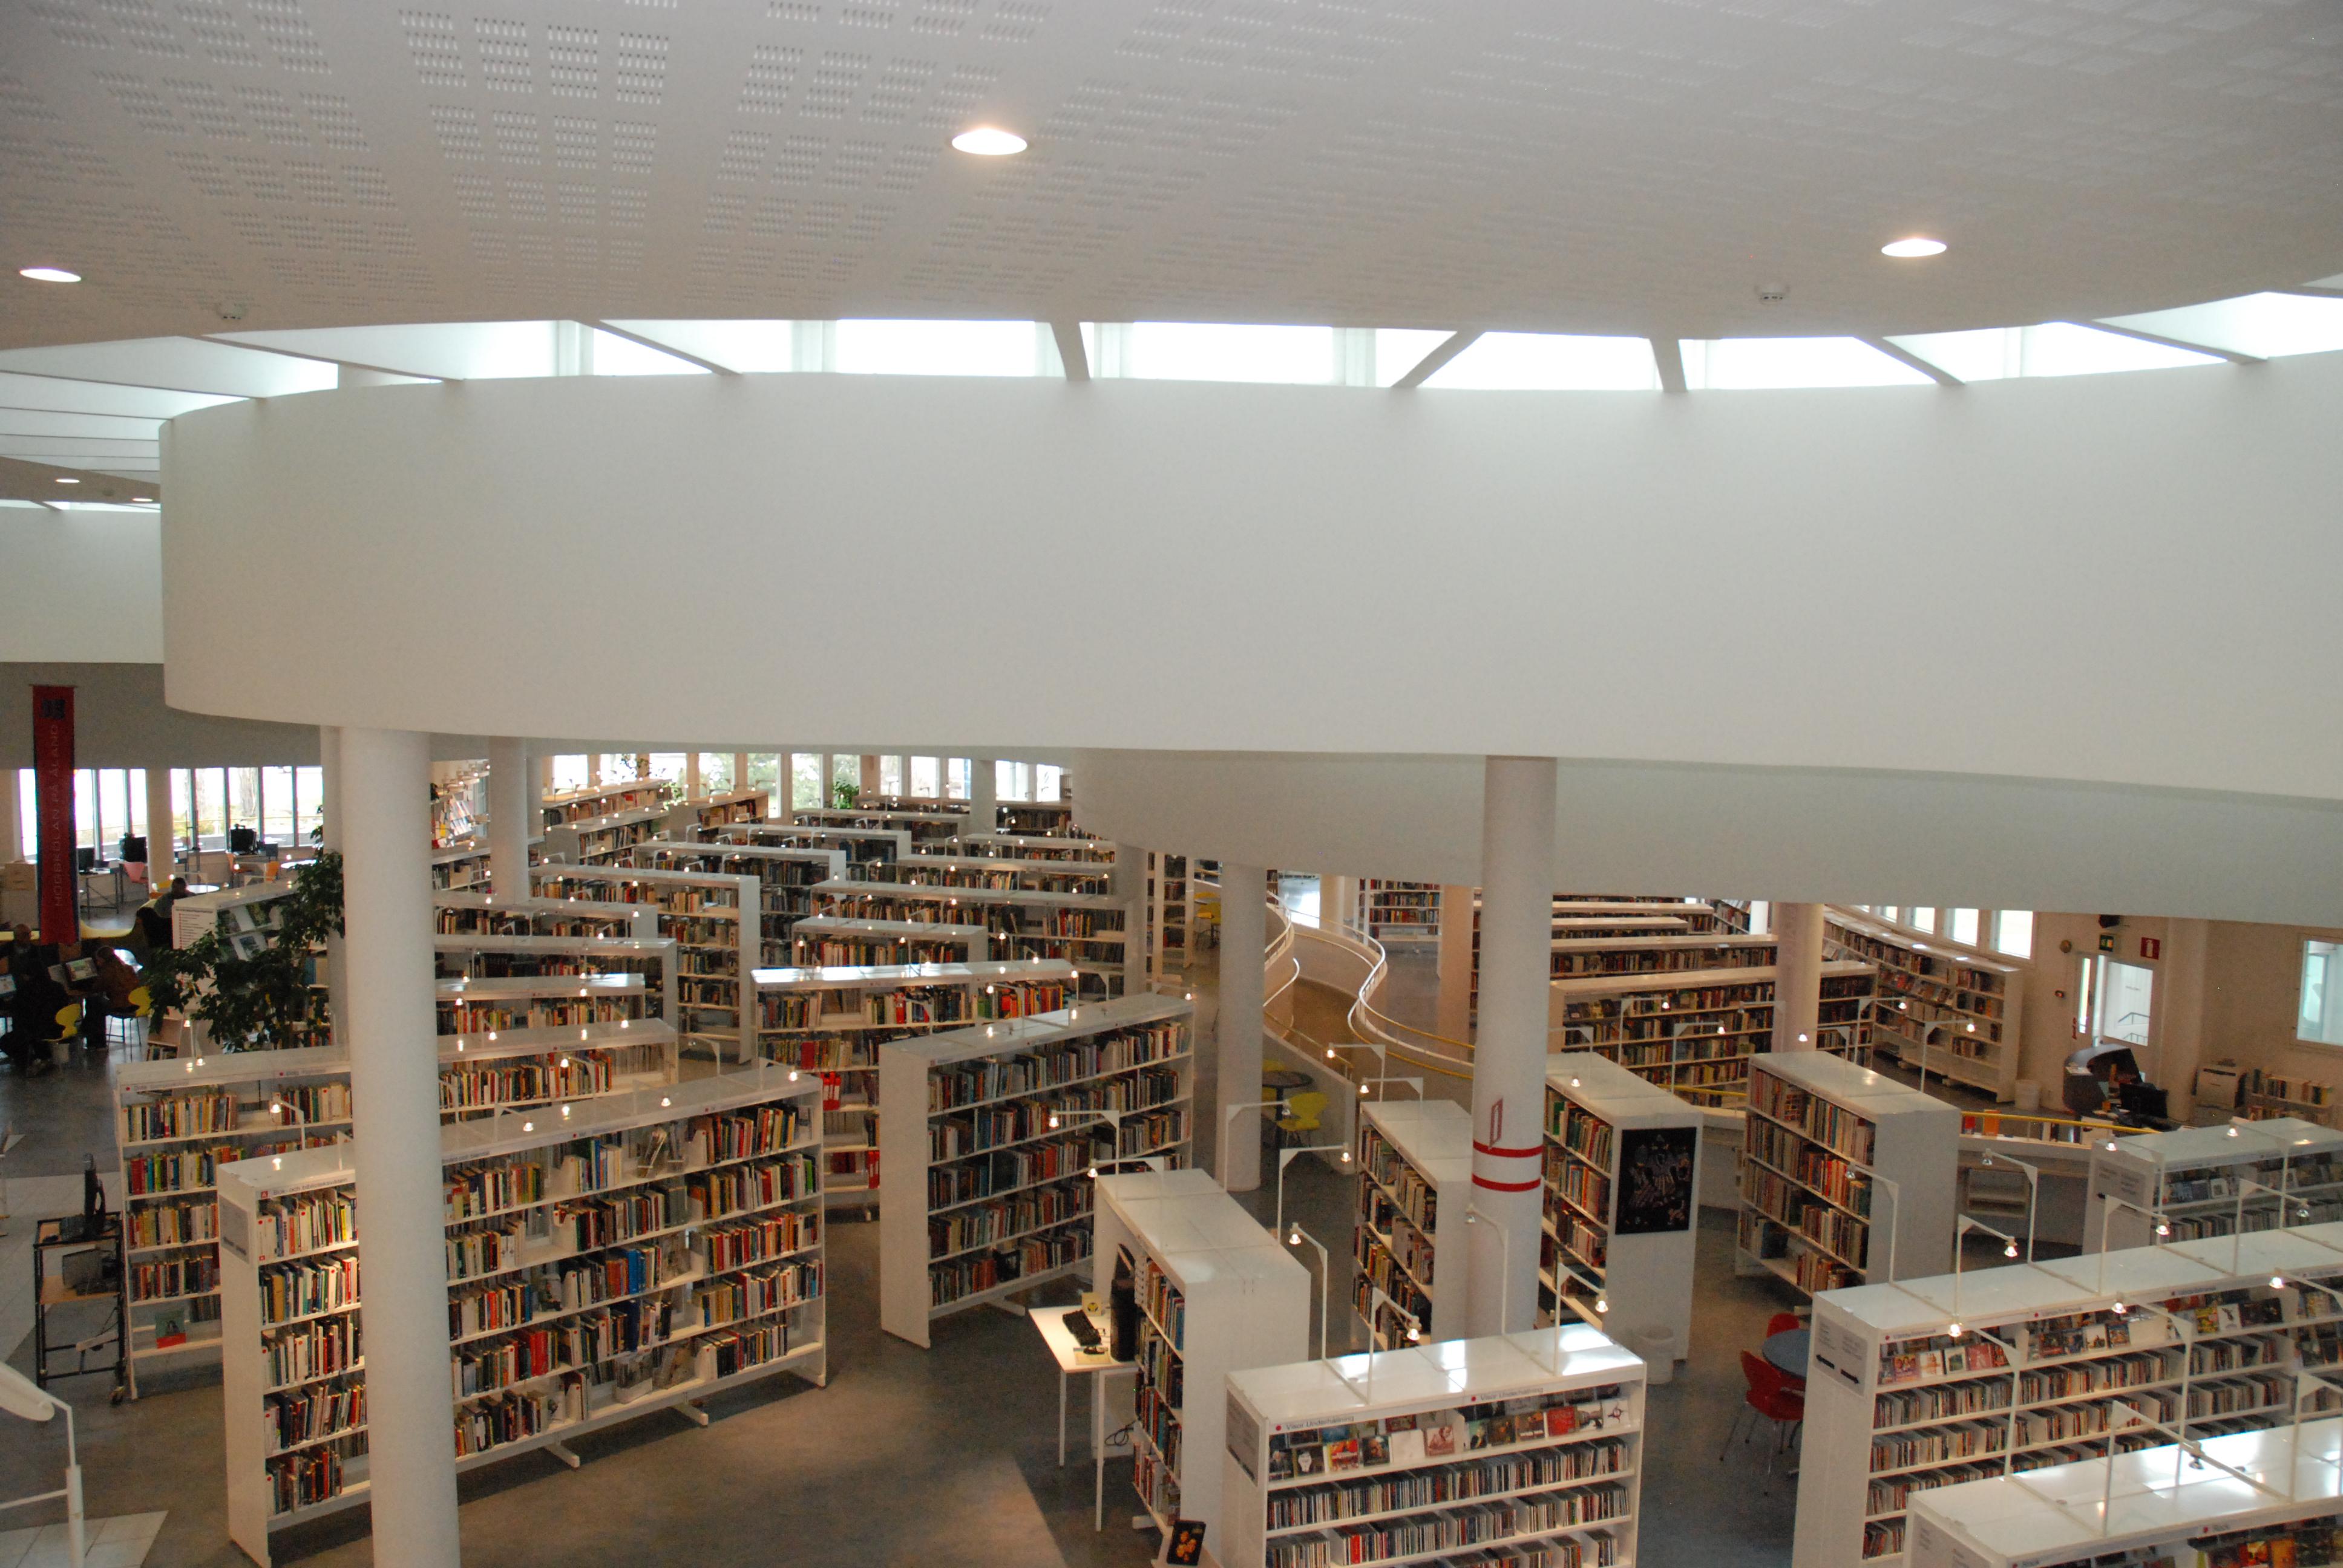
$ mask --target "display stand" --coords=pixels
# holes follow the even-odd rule
[[[1209,1542],[1222,1533],[1221,1493],[1229,1372],[1301,1361],[1306,1355],[1312,1280],[1288,1247],[1269,1234],[1202,1170],[1101,1175],[1094,1226],[1092,1290],[1109,1298],[1119,1259],[1128,1260],[1139,1309],[1134,1483],[1151,1522],[1161,1530],[1182,1519],[1204,1523]]]
[[[2145,1245],[2157,1239],[2181,1240],[2229,1234],[2240,1225],[2250,1231],[2285,1223],[2343,1220],[2343,1132],[2299,1120],[2282,1118],[2107,1139],[2092,1152],[2083,1245],[2087,1252]]]
[[[1082,1269],[1090,1259],[1096,1170],[1101,1162],[1159,1158],[1173,1169],[1188,1164],[1193,1132],[1192,1003],[1148,994],[934,1035],[894,1040],[880,1047],[880,1322],[889,1332],[925,1348],[934,1319],[1015,1295]]]
[[[1825,956],[1872,962],[1881,970],[1880,1002],[1874,1011],[1876,1041],[1909,1066],[1992,1094],[2002,1103],[2014,1102],[2020,1055],[2024,972],[2017,966],[1940,938],[1923,937],[1833,906],[1825,924]]]
[[[1750,1062],[1749,1104],[1739,1182],[1742,1203],[1735,1253],[1736,1273],[1768,1273],[1805,1292],[1939,1272],[1950,1262],[1954,1245],[1960,1112],[1949,1104],[1824,1052],[1793,1052],[1761,1055]]]
[[[1644,1363],[1593,1328],[1572,1325],[1232,1372],[1228,1378],[1226,1452],[1215,1457],[1222,1477],[1222,1530],[1207,1535],[1217,1562],[1232,1568],[1318,1568],[1318,1564],[1423,1563],[1447,1553],[1457,1562],[1629,1566],[1636,1562],[1645,1383]]]
[[[1544,1239],[1540,1276],[1540,1307],[1546,1322],[1571,1313],[1654,1358],[1689,1356],[1704,1117],[1682,1100],[1601,1056],[1572,1052],[1548,1058],[1545,1126]]]
[[[1373,1348],[1387,1349],[1406,1342],[1409,1326],[1400,1313],[1413,1314],[1413,1326],[1423,1340],[1460,1336],[1466,1322],[1466,1226],[1472,1194],[1472,1126],[1469,1112],[1451,1101],[1362,1101],[1359,1110],[1356,1205],[1353,1260],[1358,1276],[1353,1292],[1353,1310],[1368,1327]]]

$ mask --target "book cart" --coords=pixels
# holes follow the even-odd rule
[[[445,1126],[440,1145],[447,1186],[451,1422],[459,1473],[538,1448],[568,1452],[567,1440],[787,1371],[819,1385],[826,1380],[824,1267],[813,1081],[776,1069],[744,1070],[573,1108]],[[343,1144],[231,1164],[220,1175],[227,1508],[230,1537],[266,1568],[275,1531],[363,1503],[367,1491],[358,1201],[353,1186],[354,1145]]]
[[[1239,1372],[1229,1374],[1221,1528],[1207,1540],[1225,1568],[1319,1568],[1324,1564],[1420,1563],[1447,1552],[1469,1561],[1580,1568],[1626,1568],[1636,1561],[1645,1375],[1641,1361],[1592,1327],[1573,1324]]]
[[[880,1045],[880,1326],[914,1344],[929,1346],[933,1320],[1021,1292],[1088,1266],[1100,1163],[1155,1158],[1172,1170],[1189,1165],[1194,1128],[1192,1004],[1142,994]]]

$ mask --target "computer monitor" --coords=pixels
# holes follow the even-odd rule
[[[96,863],[96,849],[93,847],[78,847],[75,851],[75,868],[77,872],[85,874],[95,871]]]
[[[0,971],[0,1000],[13,999],[16,989],[16,982],[14,975]]]
[[[2117,1091],[2117,1103],[2124,1112],[2136,1120],[2163,1121],[2168,1120],[2168,1094],[2166,1089],[2139,1079],[2120,1086]]]
[[[66,979],[73,983],[87,983],[96,979],[97,967],[95,959],[78,958],[68,960],[65,967]]]

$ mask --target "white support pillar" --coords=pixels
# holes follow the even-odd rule
[[[1359,887],[1358,879],[1329,873],[1320,873],[1320,928],[1330,931],[1340,930],[1355,918]]]
[[[586,754],[586,775],[588,787],[599,786],[602,782],[601,763],[602,753],[589,749]]]
[[[998,774],[996,759],[989,758],[974,758],[970,763],[970,830],[980,834],[999,831]]]
[[[750,753],[736,751],[733,755],[732,788],[735,792],[745,792],[750,789]],[[783,772],[786,777],[786,767]]]
[[[1473,1083],[1473,1206],[1482,1220],[1470,1227],[1464,1334],[1476,1337],[1528,1329],[1534,1321],[1541,1231],[1543,1130],[1549,1009],[1551,924],[1556,828],[1557,765],[1552,758],[1489,757],[1485,759],[1483,842],[1480,1023]]]
[[[703,795],[700,754],[696,749],[685,752],[684,795],[685,799],[698,799]]]
[[[821,771],[819,808],[827,809],[833,807],[835,799],[834,789],[836,779],[836,754],[826,751],[820,755]]]
[[[1437,1008],[1438,1033],[1451,1040],[1470,1042],[1472,1036],[1472,994],[1473,950],[1473,912],[1476,890],[1469,886],[1441,885],[1440,922],[1437,952]]]
[[[459,1561],[457,1486],[449,1430],[447,1321],[434,1010],[432,921],[429,876],[428,737],[419,732],[345,728],[339,733],[345,868],[347,985],[360,1268],[365,1281],[367,1390],[374,1561],[380,1568],[450,1568]]]
[[[880,759],[876,754],[860,754],[859,760],[859,774],[858,788],[860,798],[866,801],[875,799],[881,794],[881,779]]]
[[[1825,907],[1818,903],[1777,902],[1771,906],[1771,930],[1776,943],[1776,973],[1773,1050],[1778,1052],[1818,1050],[1817,1037]]]
[[[1232,1192],[1253,1191],[1260,1186],[1262,1127],[1258,1111],[1231,1116],[1232,1108],[1261,1102],[1264,993],[1266,869],[1223,862],[1221,869],[1221,934],[1216,1034],[1219,1175],[1222,1188]]]
[[[177,847],[173,819],[172,769],[150,765],[146,770],[146,783],[149,882],[157,887],[166,887],[175,871]],[[307,823],[297,823],[297,839],[306,844]],[[7,858],[14,859],[15,840],[10,839]]]
[[[530,893],[528,842],[537,828],[541,813],[533,782],[528,741],[518,738],[496,738],[489,740],[488,810],[488,833],[491,887],[496,893],[510,898],[525,898]]]
[[[1146,851],[1134,845],[1120,842],[1113,844],[1114,857],[1111,892],[1124,905],[1126,939],[1123,947],[1121,988],[1124,994],[1138,994],[1147,989],[1147,949],[1148,914]]]

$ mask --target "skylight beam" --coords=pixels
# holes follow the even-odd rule
[[[1648,337],[1663,391],[1671,394],[1685,394],[1688,388],[1680,340],[1670,337]]]
[[[1391,386],[1392,390],[1413,389],[1452,361],[1482,336],[1482,329],[1460,329],[1428,353]]]
[[[592,319],[585,323],[589,327],[657,353],[663,354],[719,376],[738,376],[739,372],[728,366],[695,354],[669,343],[601,319]]]
[[[319,353],[297,351],[287,347],[222,335],[188,335],[196,341],[213,343],[245,351],[272,355],[305,363],[327,365],[397,377],[415,381],[457,381],[461,377],[427,375],[391,365],[330,356]]]
[[[1050,327],[1061,357],[1065,380],[1086,382],[1092,378],[1079,320],[1051,320]]]
[[[2095,320],[2073,320],[2068,324],[2121,337],[2125,337],[2167,347],[2212,356],[2240,365],[2268,363],[2264,357],[2225,347],[2205,340],[2179,337]]]
[[[1941,386],[1954,387],[1965,386],[1966,382],[1936,364],[1895,344],[1885,337],[1863,337],[1859,340],[1868,347],[1929,377]]]

